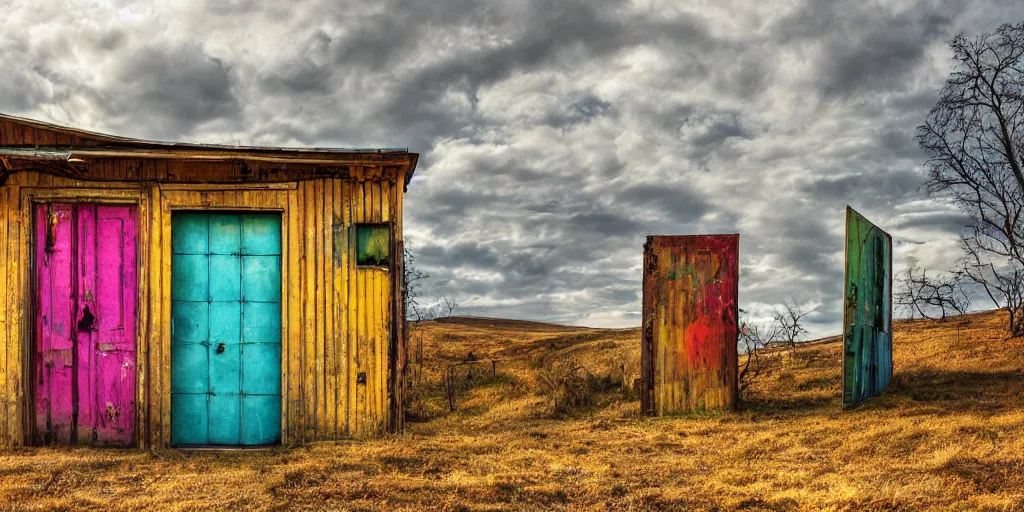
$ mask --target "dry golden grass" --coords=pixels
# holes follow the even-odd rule
[[[406,436],[379,440],[315,444],[301,448],[242,453],[170,452],[158,454],[96,449],[25,449],[0,454],[0,504],[15,510],[89,509],[100,510],[292,509],[359,510],[1024,510],[1024,339],[1006,340],[999,328],[1002,316],[986,313],[943,322],[907,322],[896,325],[894,380],[885,394],[852,411],[840,411],[840,344],[828,340],[801,347],[791,361],[780,352],[770,373],[753,386],[740,412],[653,419],[638,417],[638,404],[622,391],[605,392],[598,406],[569,417],[553,417],[551,397],[535,392],[537,373],[572,358],[595,373],[606,373],[631,382],[638,370],[638,330],[604,331],[481,319],[429,323],[417,329],[423,343],[423,370],[415,405],[423,421],[411,423]],[[459,396],[457,412],[450,413],[438,384],[444,366],[464,359],[471,350],[478,359],[499,359],[497,377],[490,377],[490,364],[480,365],[475,385]]]

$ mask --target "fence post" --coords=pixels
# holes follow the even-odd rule
[[[445,379],[447,396],[449,404],[449,408],[450,412],[455,410],[454,397],[455,390],[454,387],[454,369],[450,367],[446,369]]]
[[[495,377],[496,375],[496,361],[494,360],[492,360],[492,377]]]

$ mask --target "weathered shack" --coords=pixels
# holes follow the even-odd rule
[[[402,201],[418,156],[403,149],[368,150],[249,147],[156,142],[116,137],[0,115],[0,404],[0,439],[5,444],[107,444],[149,447],[288,445],[309,440],[370,436],[403,429],[402,389],[405,355],[402,327]]]
[[[854,407],[870,397],[881,394],[890,381],[893,373],[892,344],[892,240],[890,235],[848,206],[846,212],[846,233],[844,295],[843,368],[843,408]]]
[[[646,415],[665,415],[695,410],[732,409],[738,404],[738,257],[739,235],[667,236],[648,236],[644,249],[641,373],[641,408]]]

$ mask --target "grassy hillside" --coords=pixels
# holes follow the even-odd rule
[[[422,341],[422,365],[416,364],[415,409],[417,417],[404,437],[362,442],[320,443],[297,449],[247,453],[149,453],[87,449],[27,449],[0,454],[0,502],[22,509],[76,508],[102,510],[171,509],[490,510],[1024,510],[1024,339],[1004,339],[998,314],[985,313],[942,322],[902,322],[895,327],[895,379],[885,394],[852,411],[840,411],[840,345],[835,339],[807,344],[793,358],[779,352],[769,372],[751,388],[739,412],[652,419],[638,416],[638,403],[628,388],[639,369],[639,331],[568,328],[535,323],[485,319],[450,319],[418,326],[410,355],[415,361]],[[543,381],[561,376],[574,365],[594,374],[588,385],[600,393],[591,406],[558,411]],[[451,413],[441,383],[445,367],[466,360],[471,351],[478,363],[459,365],[461,392]],[[474,367],[472,381],[464,380],[469,367]]]

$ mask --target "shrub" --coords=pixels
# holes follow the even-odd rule
[[[554,404],[553,412],[557,417],[593,407],[597,404],[598,395],[615,390],[620,390],[627,395],[633,392],[619,380],[610,375],[596,376],[574,360],[561,363],[555,363],[548,367],[537,371],[538,390],[542,393],[552,397]]]

